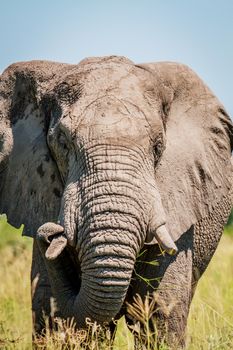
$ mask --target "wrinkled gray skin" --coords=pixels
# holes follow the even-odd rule
[[[9,222],[17,227],[24,223],[24,234],[34,237],[32,272],[32,304],[35,333],[41,333],[44,327],[43,314],[65,318],[74,317],[78,327],[84,327],[86,318],[105,325],[125,314],[129,325],[137,321],[127,313],[126,303],[133,303],[133,297],[138,293],[144,299],[148,293],[156,299],[155,309],[159,339],[165,339],[172,349],[185,344],[184,335],[190,303],[198,280],[206,268],[216,248],[232,205],[232,123],[220,102],[197,76],[187,66],[168,62],[137,65],[123,57],[90,58],[74,65],[40,61],[24,62],[12,65],[1,76],[0,89],[0,211],[7,214]],[[142,263],[157,259],[159,266]],[[151,280],[148,285],[138,275]],[[145,252],[140,256],[140,262],[135,262],[141,251]],[[165,251],[162,255],[158,241]]]

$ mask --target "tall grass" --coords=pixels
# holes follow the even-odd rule
[[[5,220],[1,220],[0,223],[0,349],[23,349],[30,349],[32,327],[31,329],[30,280],[31,248],[32,243],[30,239],[22,236],[20,230],[13,229],[13,228],[6,224]]]
[[[222,238],[219,246],[214,257],[209,266],[206,272],[200,281],[196,291],[189,318],[188,331],[190,345],[189,346],[189,350],[203,349],[208,350],[222,350],[233,349],[233,236],[229,234],[231,230],[228,230],[228,234],[225,234]]]
[[[229,228],[227,233],[223,237],[215,255],[204,276],[199,282],[191,308],[188,324],[187,339],[188,343],[187,350],[228,350],[233,349],[233,235],[230,234],[233,230]],[[9,350],[31,350],[31,322],[30,281],[31,248],[32,244],[31,239],[25,237],[21,237],[20,230],[16,230],[7,225],[4,220],[0,220],[0,349]],[[60,331],[52,336],[48,331],[45,338],[47,350],[72,349],[81,349],[80,341],[87,339],[87,334],[81,333],[77,336],[70,325],[58,324]],[[133,338],[122,318],[119,322],[114,344],[114,350],[133,350]],[[96,325],[89,329],[88,338],[92,340],[88,342],[90,348],[98,350],[110,349],[110,341],[103,343],[98,343],[97,339],[101,338],[101,331]],[[45,344],[42,339],[38,345],[42,349]],[[82,350],[88,344],[84,340]]]

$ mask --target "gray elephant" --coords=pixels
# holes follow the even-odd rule
[[[148,294],[153,298],[158,340],[164,340],[171,347],[185,346],[184,337],[190,303],[198,280],[206,268],[217,246],[232,206],[232,122],[220,102],[193,71],[185,65],[167,62],[137,65],[123,57],[110,56],[101,58],[88,58],[75,65],[41,61],[24,62],[11,65],[1,76],[0,85],[0,211],[7,214],[8,222],[17,227],[24,223],[24,234],[34,238],[32,269],[32,307],[35,333],[41,333],[44,326],[43,315],[54,316],[50,301],[55,298],[57,305],[56,315],[66,318],[74,318],[78,328],[85,327],[86,318],[101,324],[111,324],[124,314],[130,326],[138,320],[127,311],[127,306],[133,303],[137,294],[144,300]],[[157,264],[149,263],[156,260]]]

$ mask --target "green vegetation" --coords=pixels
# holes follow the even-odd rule
[[[229,225],[221,241],[217,251],[204,276],[198,285],[191,309],[188,326],[188,350],[229,350],[233,348],[233,226]],[[0,317],[0,349],[9,350],[31,350],[31,334],[30,275],[31,249],[32,244],[31,239],[21,236],[20,231],[12,228],[2,219],[0,223]],[[56,349],[57,350],[69,348],[64,346],[64,342],[70,345],[70,349],[81,349],[71,325],[59,325],[61,332],[51,336],[48,332],[46,339],[48,350]],[[123,320],[120,320],[114,345],[114,350],[133,350],[133,339]],[[94,325],[89,332],[91,340],[91,349],[110,349],[109,345],[97,345],[95,337],[100,336],[100,330]],[[78,337],[87,337],[82,332]]]
[[[233,210],[232,210],[228,220],[227,227],[232,228],[233,230]]]
[[[0,270],[0,349],[26,349],[31,349],[25,346],[29,344],[31,340],[31,328],[30,283],[31,246],[32,244],[31,239],[21,236],[21,231],[12,228],[2,219],[0,222],[0,255],[1,259]]]

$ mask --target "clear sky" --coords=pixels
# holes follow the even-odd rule
[[[166,60],[182,62],[189,65],[199,74],[225,105],[228,112],[233,116],[233,0],[0,0],[0,72],[13,62],[37,59],[43,59],[75,63],[88,56],[99,56],[116,54],[126,56],[138,63]]]

